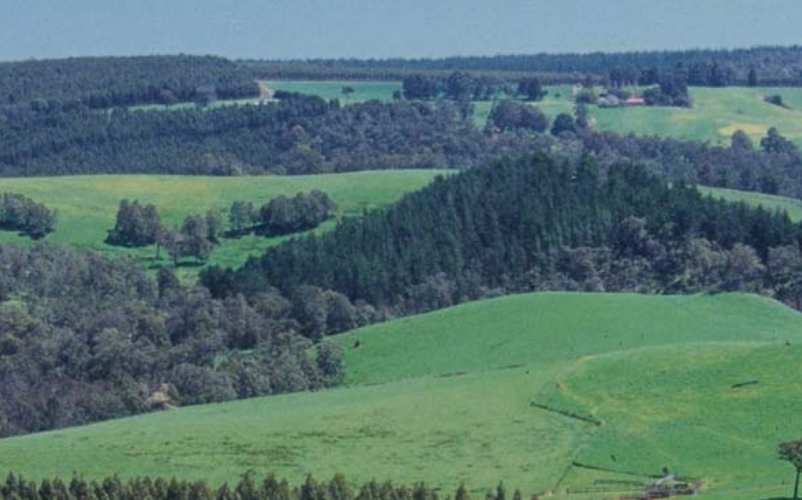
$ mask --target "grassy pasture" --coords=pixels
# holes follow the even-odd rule
[[[153,203],[158,209],[165,224],[178,226],[186,215],[220,209],[226,225],[227,210],[235,200],[252,201],[257,207],[278,195],[291,195],[316,189],[326,191],[338,205],[338,217],[360,216],[363,212],[390,204],[406,193],[426,186],[439,171],[396,170],[390,171],[304,176],[252,176],[230,177],[134,175],[81,176],[42,178],[0,178],[0,191],[10,191],[22,193],[57,210],[60,216],[57,230],[47,237],[46,241],[71,245],[80,249],[98,251],[109,255],[131,254],[148,261],[155,255],[155,247],[136,249],[109,246],[103,242],[113,225],[121,198],[138,199],[144,203]],[[226,239],[214,249],[210,263],[233,266],[243,263],[249,255],[261,253],[264,249],[288,237],[268,238],[250,235],[237,239]],[[30,240],[13,232],[1,231],[0,241],[30,244]],[[331,229],[337,222],[333,220],[325,223],[317,230]],[[184,274],[193,274],[198,267],[182,267]]]
[[[802,363],[802,348],[798,345],[743,343],[693,343],[613,353],[581,359],[570,365],[545,386],[546,391],[535,396],[535,401],[583,415],[591,415],[604,423],[583,445],[573,460],[601,468],[654,474],[666,467],[673,472],[701,479],[710,493],[728,494],[727,498],[763,499],[790,492],[783,484],[789,480],[791,468],[777,461],[776,446],[780,440],[798,439],[801,407],[802,383],[798,376]],[[581,475],[588,472],[581,470],[569,482],[582,481]],[[595,472],[596,479],[607,475]]]
[[[794,377],[801,366],[802,316],[772,301],[741,294],[681,297],[556,293],[523,295],[478,302],[364,329],[336,338],[345,347],[349,373],[347,387],[310,394],[297,394],[191,408],[0,441],[0,475],[12,469],[31,477],[80,473],[90,476],[151,474],[206,478],[214,482],[235,479],[246,470],[273,471],[299,482],[308,471],[324,477],[338,471],[357,481],[386,478],[407,482],[425,480],[450,489],[463,482],[478,495],[503,478],[507,487],[535,493],[556,490],[557,498],[588,500],[606,499],[622,480],[649,481],[623,472],[657,473],[663,466],[704,479],[708,493],[699,497],[762,500],[783,494],[791,471],[774,458],[775,442],[798,431],[802,385]],[[601,427],[530,405],[532,401],[592,416],[604,422]],[[600,472],[571,466],[572,461],[607,467],[614,472]],[[735,390],[731,385],[754,379],[761,382]]]

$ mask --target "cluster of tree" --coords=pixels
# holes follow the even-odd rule
[[[290,61],[248,61],[244,63],[254,74],[266,77],[327,79],[342,78],[371,79],[400,79],[412,73],[424,73],[433,76],[454,71],[492,73],[500,76],[509,75],[536,74],[542,79],[560,79],[562,83],[571,83],[588,74],[604,78],[609,77],[611,82],[637,82],[644,73],[652,71],[671,71],[680,63],[689,69],[689,84],[713,86],[756,84],[759,80],[761,85],[783,85],[794,86],[802,84],[802,46],[767,46],[744,49],[697,49],[678,51],[649,51],[616,53],[505,55],[478,57],[453,57],[438,59],[408,59],[360,60],[354,59]]]
[[[370,214],[362,220],[346,220],[330,233],[295,240],[268,250],[262,258],[253,258],[237,271],[213,269],[202,274],[202,282],[218,297],[239,293],[251,295],[274,286],[287,295],[302,286],[312,285],[340,292],[353,300],[362,300],[390,314],[404,314],[443,307],[459,302],[494,294],[546,288],[570,288],[561,258],[564,252],[593,248],[591,261],[605,257],[609,273],[603,273],[599,286],[613,290],[690,292],[729,289],[767,290],[799,287],[791,282],[775,282],[764,270],[771,259],[788,263],[789,269],[780,275],[791,276],[801,263],[797,246],[801,231],[786,215],[704,197],[694,188],[679,184],[671,187],[639,166],[618,165],[602,174],[592,161],[586,160],[573,167],[543,156],[515,161],[507,160],[435,182],[430,187],[409,195],[385,212]],[[691,242],[724,255],[720,269],[714,274]],[[701,271],[691,272],[698,260]]]
[[[175,266],[184,256],[191,256],[200,261],[208,260],[212,249],[222,238],[222,218],[216,210],[210,210],[204,215],[188,215],[179,229],[164,226],[156,207],[150,203],[143,207],[138,200],[130,201],[124,198],[120,203],[114,228],[108,231],[107,244],[130,247],[141,247],[157,244],[156,259],[160,259],[160,251],[163,246],[170,254]]]
[[[496,132],[505,132],[521,130],[526,130],[534,132],[542,133],[549,129],[549,119],[539,108],[509,100],[495,101],[488,118],[486,126],[489,130]]]
[[[576,111],[576,117],[567,113],[561,113],[557,115],[552,124],[546,115],[538,108],[512,101],[497,101],[490,112],[486,126],[487,130],[493,133],[542,133],[549,131],[552,136],[569,140],[576,139],[578,135],[585,134],[590,126],[587,109],[580,105]]]
[[[671,70],[661,70],[657,67],[644,71],[639,71],[635,68],[626,69],[616,68],[610,71],[609,81],[610,92],[618,98],[623,98],[622,92],[629,98],[629,93],[623,90],[626,86],[635,85],[653,86],[643,92],[643,97],[648,106],[681,106],[686,107],[691,105],[691,100],[688,94],[688,85],[690,81],[690,71],[681,63]]]
[[[57,219],[57,211],[52,211],[46,206],[18,193],[7,192],[0,194],[0,229],[20,232],[36,240],[43,238],[55,230]]]
[[[771,95],[764,96],[763,100],[768,103],[779,107],[788,109],[788,107],[785,103],[781,94],[773,94]]]
[[[82,424],[181,405],[199,404],[292,391],[312,390],[339,383],[344,369],[339,348],[327,343],[318,344],[316,355],[310,355],[311,338],[375,321],[375,312],[332,291],[310,288],[285,297],[274,289],[248,298],[233,296],[221,300],[213,299],[205,287],[181,284],[170,267],[162,268],[154,281],[136,259],[109,258],[38,243],[29,249],[0,245],[0,437]]]
[[[207,99],[213,96],[226,99],[259,96],[259,87],[246,70],[235,63],[219,57],[178,55],[174,56],[107,57],[87,57],[51,60],[38,60],[0,63],[0,107],[26,103],[37,100],[81,103],[92,108],[106,108],[150,103],[169,104]]]
[[[515,87],[510,83],[500,78],[488,76],[479,76],[460,71],[455,71],[444,77],[433,76],[422,73],[410,74],[402,79],[402,94],[404,98],[412,100],[428,100],[442,97],[456,101],[489,100],[501,93],[511,95],[515,94]]]
[[[234,202],[229,211],[229,222],[232,234],[240,234],[256,230],[268,236],[291,234],[316,228],[323,222],[331,218],[338,207],[326,193],[319,190],[314,190],[309,193],[298,193],[293,198],[282,195],[272,199],[266,203],[257,211],[251,202],[238,201]]]
[[[217,210],[211,209],[204,215],[188,215],[179,228],[167,227],[163,228],[157,241],[156,259],[160,257],[160,248],[164,247],[170,255],[174,266],[178,266],[180,261],[185,257],[192,257],[201,262],[207,261],[211,255],[213,247],[221,241],[223,232],[222,218]]]
[[[188,500],[438,500],[443,493],[441,489],[420,482],[412,486],[396,485],[389,481],[381,483],[372,480],[355,488],[340,473],[327,481],[318,481],[310,474],[301,485],[292,488],[286,479],[279,480],[271,473],[261,480],[252,472],[247,472],[236,484],[210,485],[204,480],[192,481],[159,477],[136,477],[125,481],[115,476],[99,480],[88,480],[76,476],[67,481],[57,478],[35,482],[10,474],[0,486],[0,499],[5,500]],[[495,489],[488,491],[482,500],[507,500],[508,494],[502,482]],[[464,486],[460,485],[454,493],[444,496],[448,500],[471,500],[471,496]],[[522,500],[522,493],[517,490],[512,494],[512,500]]]
[[[160,238],[162,230],[162,221],[154,204],[149,204],[143,207],[137,199],[132,202],[124,198],[120,203],[116,218],[115,227],[108,231],[106,242],[112,245],[130,247],[141,247],[155,244]]]
[[[589,133],[581,136],[582,147],[572,147],[570,143],[565,141],[557,148],[569,157],[578,158],[582,153],[594,157],[602,167],[609,168],[616,163],[631,162],[645,165],[654,173],[673,182],[694,184],[776,194],[798,198],[802,196],[802,158],[796,145],[781,135],[776,128],[772,128],[756,148],[749,136],[741,131],[734,133],[729,147],[717,146],[691,141],[684,141],[668,138],[625,136],[607,132]]]
[[[501,94],[510,97],[521,96],[527,100],[538,101],[547,93],[543,88],[540,78],[529,76],[519,79],[516,86],[510,81],[497,77],[477,75],[460,71],[455,71],[444,77],[431,76],[424,73],[415,73],[404,77],[402,81],[402,96],[407,99],[414,100],[428,100],[435,99],[440,97],[456,101],[490,100]]]
[[[731,67],[723,66],[716,62],[695,62],[687,65],[679,60],[672,69],[670,66],[653,66],[646,68],[642,68],[634,66],[622,67],[618,66],[609,70],[607,80],[609,85],[616,88],[638,85],[644,86],[660,84],[665,75],[670,75],[682,71],[682,79],[685,84],[695,86],[722,87],[738,83],[756,87],[759,83],[758,71],[752,67],[746,74],[746,80],[736,80],[736,73]]]

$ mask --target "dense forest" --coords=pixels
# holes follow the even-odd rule
[[[107,112],[53,108],[0,111],[0,171],[0,176],[53,175],[88,173],[168,173],[233,175],[243,173],[301,174],[373,169],[469,167],[491,158],[495,153],[480,131],[451,103],[368,103],[346,107],[315,97],[293,96],[278,103],[255,106],[224,107],[212,110],[184,110],[165,113],[119,109]]]
[[[156,281],[146,273],[140,262],[126,258],[109,259],[50,245],[36,245],[29,249],[4,245],[0,247],[0,437],[81,424],[181,405],[197,404],[292,391],[311,390],[338,383],[343,373],[339,349],[326,343],[318,344],[316,356],[310,355],[311,340],[325,333],[344,330],[376,320],[372,309],[355,306],[341,294],[310,287],[298,290],[290,297],[273,290],[245,300],[241,295],[219,300],[213,299],[205,288],[181,284],[169,267],[161,270]],[[312,307],[324,317],[313,317],[307,312]]]
[[[48,60],[35,60],[0,63],[0,107],[38,101],[58,101],[64,103],[80,103],[92,108],[105,108],[143,104],[173,104],[177,102],[254,97],[259,95],[259,86],[240,65],[219,57],[178,55],[174,56],[101,57],[88,57]]]
[[[441,59],[338,59],[334,60],[320,59],[290,61],[284,60],[242,61],[254,75],[263,78],[362,79],[399,80],[414,73],[425,73],[430,76],[443,77],[454,70],[467,71],[516,81],[526,76],[538,76],[546,83],[575,83],[588,74],[605,80],[613,74],[634,74],[636,79],[644,72],[655,70],[672,71],[679,63],[689,68],[691,76],[688,84],[705,86],[750,85],[753,81],[766,85],[783,85],[796,86],[802,84],[802,46],[776,47],[769,46],[744,49],[718,50],[701,49],[678,51],[654,51],[610,53],[506,55],[477,57],[452,57]]]
[[[496,158],[543,151],[574,162],[584,154],[595,157],[602,168],[628,161],[642,164],[671,181],[802,197],[802,157],[796,146],[774,129],[757,145],[744,133],[735,133],[730,148],[667,138],[624,136],[590,129],[585,108],[578,105],[575,116],[563,113],[552,123],[541,113],[507,104],[492,111],[490,130],[478,130],[464,104],[457,101],[368,103],[345,106],[315,97],[289,95],[279,103],[208,110],[186,110],[167,113],[118,110],[110,112],[54,108],[0,112],[0,176],[23,176],[103,173],[139,173],[232,175],[245,174],[303,174],[399,168],[466,168],[486,164]]]
[[[238,271],[208,269],[202,279],[214,295],[223,297],[235,293],[250,295],[275,287],[287,294],[300,287],[311,285],[340,292],[353,300],[365,301],[390,314],[405,314],[444,307],[458,302],[507,293],[547,289],[579,289],[654,293],[741,290],[771,293],[782,288],[788,303],[799,304],[799,276],[778,282],[802,268],[798,246],[801,230],[784,215],[703,197],[696,189],[679,184],[672,187],[640,167],[622,164],[604,173],[588,158],[575,167],[541,156],[531,159],[507,160],[434,182],[432,186],[408,196],[387,211],[372,214],[361,220],[347,220],[331,233],[297,240],[269,249],[262,258],[252,259]],[[793,270],[779,273],[780,262]]]

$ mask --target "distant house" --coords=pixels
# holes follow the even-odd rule
[[[584,87],[580,84],[576,84],[572,86],[572,98],[576,98],[578,94],[582,91]]]
[[[640,97],[630,97],[624,101],[624,104],[628,106],[642,106],[646,104],[644,98]]]

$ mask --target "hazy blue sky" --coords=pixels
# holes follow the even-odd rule
[[[651,49],[660,48],[746,46],[758,44],[802,44],[802,0],[72,0],[0,0],[0,60],[84,55],[116,55],[158,53],[212,53],[237,58],[264,58],[433,56],[479,54]]]

